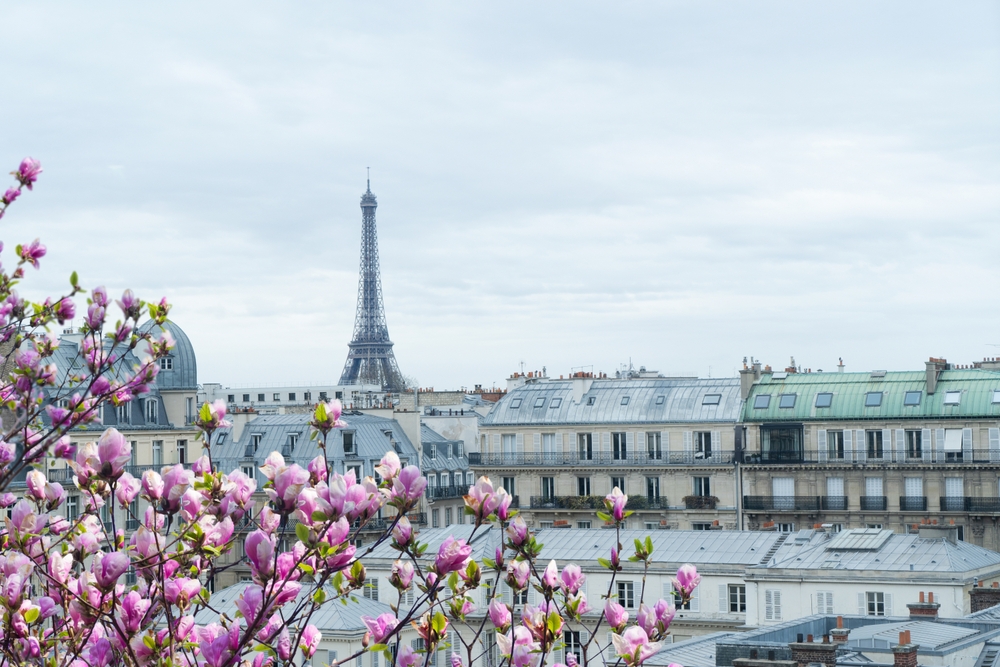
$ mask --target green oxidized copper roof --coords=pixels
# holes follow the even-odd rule
[[[994,391],[1000,391],[1000,372],[980,369],[959,369],[940,371],[934,395],[927,395],[925,371],[886,372],[882,378],[870,373],[790,373],[782,380],[766,373],[755,385],[743,408],[743,420],[749,422],[824,420],[974,418],[1000,418],[1000,402],[994,402]],[[869,392],[882,392],[881,406],[865,407],[866,397]],[[833,393],[830,407],[815,407],[819,393]],[[905,393],[920,391],[920,405],[904,405]],[[771,394],[770,405],[765,409],[755,408],[756,397],[763,394]],[[782,394],[796,394],[793,408],[780,408]],[[958,405],[945,405],[947,392],[961,392]]]

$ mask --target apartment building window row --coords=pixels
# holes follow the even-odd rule
[[[819,461],[840,461],[863,462],[867,460],[941,462],[945,463],[972,462],[974,450],[974,428],[882,428],[878,429],[817,429],[816,434]],[[792,443],[791,447],[774,446],[776,428],[761,427],[762,450],[765,460],[776,461],[783,455],[790,461],[800,460],[803,455],[800,444]],[[991,427],[988,431],[988,460],[994,462],[1000,462],[1000,429]]]

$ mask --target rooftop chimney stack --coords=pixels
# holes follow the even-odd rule
[[[932,621],[938,619],[938,612],[940,604],[934,602],[933,592],[929,593],[925,602],[925,597],[924,592],[920,591],[918,602],[907,604],[910,620],[921,620]]]
[[[838,358],[838,363],[837,368],[839,373],[843,373],[845,370],[845,366],[843,362],[842,358]]]
[[[899,633],[899,644],[893,648],[894,667],[917,667],[917,652],[918,646],[911,642],[910,631],[904,631]]]
[[[936,390],[936,385],[940,371],[948,369],[948,365],[946,360],[942,358],[935,358],[931,357],[925,364],[926,380],[926,387],[928,395],[933,395]]]

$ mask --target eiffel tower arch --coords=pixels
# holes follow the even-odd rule
[[[344,385],[368,384],[377,385],[386,391],[404,391],[406,386],[393,352],[393,344],[388,334],[384,309],[380,273],[375,213],[377,206],[376,196],[371,192],[369,178],[366,192],[361,196],[362,226],[360,270],[356,317],[352,340],[349,344],[349,351],[339,384]]]

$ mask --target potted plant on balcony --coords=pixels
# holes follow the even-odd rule
[[[687,509],[715,509],[719,499],[714,496],[691,495],[683,497],[683,500]]]

